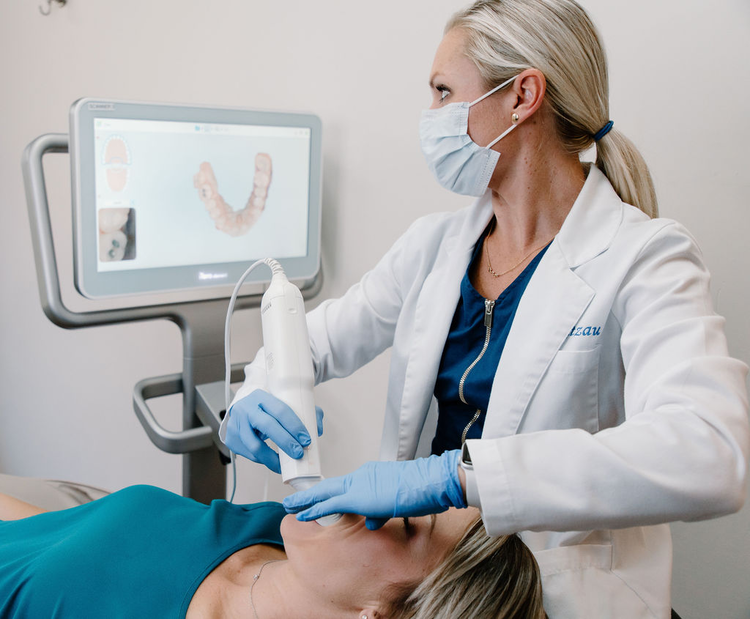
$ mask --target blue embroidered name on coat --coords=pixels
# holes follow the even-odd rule
[[[601,332],[601,326],[595,327],[594,326],[580,327],[577,326],[572,328],[570,333],[569,333],[568,337],[589,336],[599,336]]]

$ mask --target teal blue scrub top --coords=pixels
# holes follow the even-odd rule
[[[235,505],[221,499],[205,505],[158,488],[147,486],[134,486],[82,506],[58,512],[51,512],[18,521],[0,522],[0,619],[167,618],[184,618],[191,599],[199,585],[216,566],[236,551],[254,544],[283,545],[279,526],[286,512],[279,503]]]
[[[492,322],[489,334],[485,323],[485,299],[474,287],[469,276],[480,256],[487,229],[476,245],[472,258],[460,285],[460,296],[443,352],[434,391],[438,404],[438,423],[431,450],[434,455],[461,448],[463,431],[479,409],[482,413],[472,424],[466,435],[467,439],[481,438],[494,379],[516,312],[526,288],[550,244],[543,248],[496,300],[492,313]],[[479,362],[475,364],[465,379],[464,388],[465,403],[459,398],[459,385],[466,371],[479,356],[489,335],[489,340],[487,349]]]

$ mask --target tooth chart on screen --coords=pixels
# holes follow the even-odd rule
[[[212,166],[209,162],[201,163],[199,171],[194,177],[194,185],[198,190],[200,198],[203,202],[209,215],[214,222],[217,230],[234,237],[244,235],[258,220],[264,209],[272,176],[272,161],[270,155],[263,153],[258,153],[255,158],[255,171],[252,192],[244,208],[236,211],[226,202],[219,192],[218,184]]]
[[[126,187],[129,177],[130,155],[126,141],[121,136],[112,136],[106,142],[103,153],[103,162],[109,187],[116,192],[120,192]]]

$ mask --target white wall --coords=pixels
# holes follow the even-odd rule
[[[68,105],[83,96],[314,111],[322,117],[325,130],[324,249],[325,287],[320,298],[340,294],[377,260],[413,219],[425,213],[459,207],[467,202],[440,189],[425,169],[417,139],[418,114],[428,104],[427,73],[446,18],[463,3],[452,0],[384,0],[367,4],[342,0],[267,2],[239,0],[128,0],[74,0],[43,18],[37,9],[38,0],[0,4],[0,188],[0,285],[0,471],[11,474],[72,479],[115,489],[134,483],[150,483],[180,491],[180,458],[161,453],[149,443],[130,408],[132,385],[141,378],[180,371],[181,345],[178,329],[165,321],[67,332],[51,324],[40,310],[20,169],[21,150],[42,132],[66,132]],[[603,33],[610,57],[612,118],[640,147],[656,179],[663,215],[682,220],[697,236],[714,276],[714,294],[719,312],[726,316],[732,354],[750,361],[748,257],[745,248],[750,219],[747,207],[750,76],[750,4],[745,0],[630,0],[583,0]],[[750,617],[750,539],[750,507],[740,514],[708,523],[675,525],[674,605],[685,619]],[[352,377],[320,387],[316,397],[327,412],[326,445],[325,471],[337,475],[375,456],[382,420],[387,354]],[[67,158],[49,157],[50,196],[64,277],[70,278],[70,253],[61,242],[70,236]],[[259,344],[257,311],[244,311],[235,320],[234,359],[248,359]],[[263,476],[250,466],[240,466],[240,500],[260,498]],[[163,422],[178,428],[178,401],[158,406]],[[272,483],[271,497],[282,497],[283,489]]]

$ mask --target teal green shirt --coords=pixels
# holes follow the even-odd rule
[[[235,505],[221,499],[205,505],[155,487],[134,486],[87,504],[63,511],[47,513],[17,521],[0,522],[0,619],[184,618],[191,599],[199,585],[216,566],[233,553],[248,546],[261,543],[282,546],[280,523],[286,512],[279,503]]]

